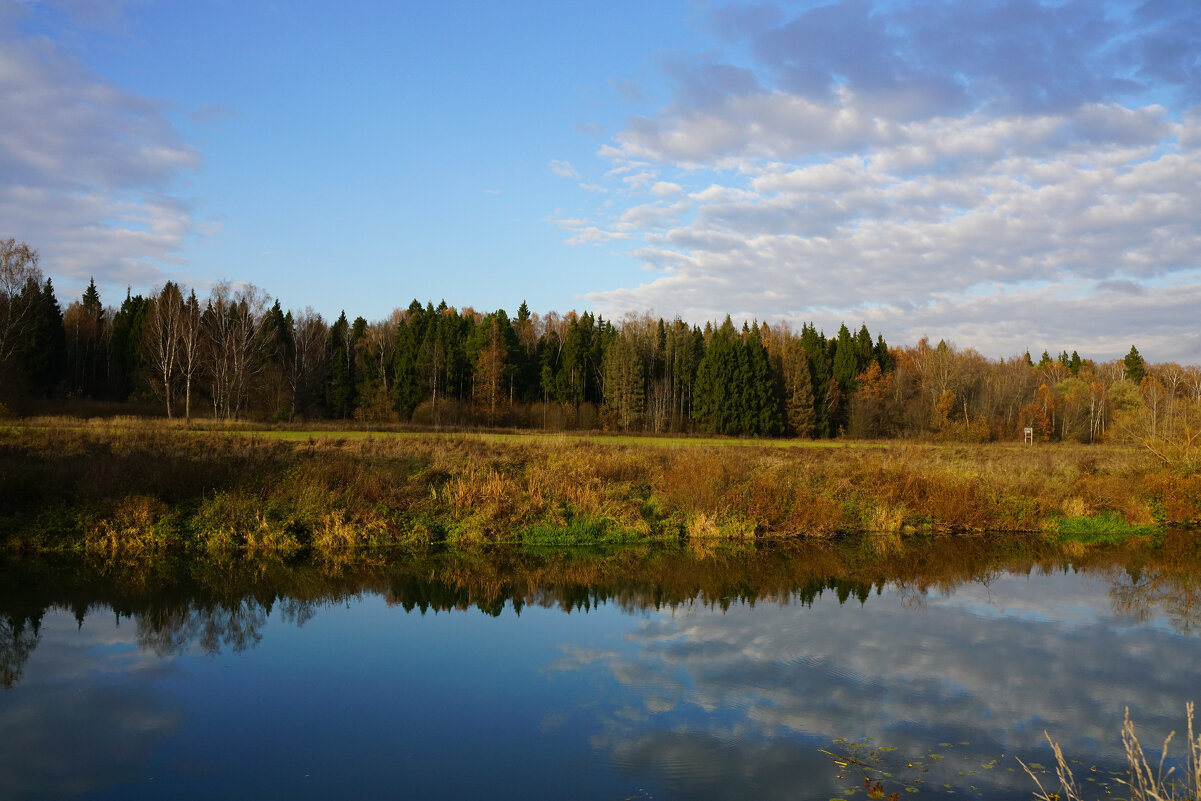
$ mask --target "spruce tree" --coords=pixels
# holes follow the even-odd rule
[[[809,358],[804,348],[798,340],[788,340],[785,346],[781,364],[783,388],[785,399],[785,415],[788,431],[794,436],[808,438],[813,436],[816,419],[815,414],[812,384],[812,372]]]
[[[697,368],[693,407],[695,420],[705,430],[719,434],[735,434],[741,431],[742,396],[737,385],[740,377],[739,353],[742,349],[739,336],[728,316],[723,324],[712,336]]]
[[[860,371],[856,345],[846,325],[844,323],[839,330],[834,349],[832,363],[833,376],[844,394],[849,394],[853,390],[854,382]]]
[[[828,392],[833,373],[830,359],[828,343],[823,333],[819,333],[812,324],[802,325],[801,342],[809,358],[813,379],[813,394],[815,414],[814,435],[818,437],[828,437],[836,433],[836,429],[832,424],[829,413]]]
[[[1143,359],[1133,344],[1130,351],[1123,359],[1125,370],[1125,378],[1136,385],[1140,384],[1146,373],[1146,366]]]
[[[873,357],[883,373],[888,373],[892,371],[893,365],[892,356],[884,339],[880,333],[873,349]]]
[[[749,394],[748,410],[751,424],[744,428],[744,432],[763,436],[776,436],[783,432],[783,419],[782,398],[778,391],[779,383],[771,368],[767,351],[762,343],[759,326],[755,326],[746,340],[744,347],[747,368]]]
[[[28,338],[23,348],[23,369],[32,389],[42,396],[50,396],[65,377],[66,357],[66,342],[62,311],[55,296],[51,279],[47,278],[43,286],[39,288],[31,278],[26,287],[32,312],[28,332]]]
[[[348,420],[352,415],[356,405],[356,388],[353,332],[343,310],[338,319],[330,329],[330,351],[332,356],[331,377],[327,396],[330,415],[335,417]]]
[[[421,342],[418,337],[421,327],[420,308],[415,315],[411,304],[409,313],[402,319],[396,330],[393,357],[393,380],[392,391],[394,410],[405,420],[409,419],[423,398],[422,375],[419,362]]]
[[[142,366],[142,330],[148,303],[141,295],[133,295],[127,287],[127,296],[113,319],[110,346],[109,393],[117,400],[127,400],[138,385]]]

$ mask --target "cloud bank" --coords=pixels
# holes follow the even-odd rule
[[[1201,295],[1201,221],[1195,202],[1201,191],[1201,7],[1189,2],[1105,5],[1083,2],[870,2],[853,0],[791,13],[781,5],[725,6],[710,17],[721,45],[715,53],[667,65],[676,87],[672,100],[652,115],[632,119],[600,153],[613,166],[606,180],[623,203],[598,208],[594,219],[576,220],[569,242],[580,245],[624,239],[653,274],[645,283],[597,292],[588,297],[611,314],[648,309],[700,321],[729,313],[772,320],[814,320],[829,329],[863,320],[893,341],[911,342],[928,333],[1002,357],[1028,348],[1076,348],[1097,358],[1122,355],[1134,340],[1154,359],[1201,361],[1201,341],[1190,323]]]
[[[180,176],[200,166],[200,157],[170,121],[162,103],[124,91],[89,70],[48,37],[25,34],[19,26],[33,8],[0,0],[0,171],[0,235],[26,241],[41,253],[43,269],[82,287],[92,275],[100,285],[149,287],[161,280],[160,265],[172,263],[187,238],[203,229],[189,203],[174,192]],[[107,20],[120,12],[120,4],[96,4]],[[67,12],[79,4],[65,3]]]

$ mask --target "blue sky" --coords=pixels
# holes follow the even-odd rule
[[[726,314],[834,328],[863,321],[895,343],[940,336],[994,356],[1066,348],[1101,357],[1123,355],[1133,341],[1151,359],[1201,362],[1201,210],[1201,5],[1194,2],[1000,2],[656,3],[166,2],[162,0],[0,0],[0,235],[26,240],[39,251],[65,305],[95,276],[107,301],[175,279],[203,292],[221,278],[255,283],[289,307],[380,318],[415,297],[482,309],[595,310],[612,317],[649,310],[698,322]]]

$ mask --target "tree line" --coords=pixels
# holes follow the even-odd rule
[[[32,249],[11,239],[0,243],[0,403],[14,410],[56,399],[157,403],[167,417],[296,421],[327,419],[440,426],[495,426],[811,438],[933,436],[966,441],[1019,438],[1030,427],[1039,440],[1104,440],[1115,420],[1131,419],[1166,430],[1180,424],[1201,401],[1201,369],[1173,364],[1146,364],[1134,346],[1125,359],[1099,362],[1066,353],[995,360],[942,342],[892,348],[864,325],[828,336],[809,323],[797,330],[764,322],[736,324],[729,318],[700,325],[643,315],[612,321],[591,313],[531,313],[524,301],[513,315],[415,301],[380,321],[342,315],[330,323],[311,308],[287,310],[254,285],[219,283],[204,297],[171,281],[145,297],[128,291],[119,306],[104,305],[94,282],[63,310]]]

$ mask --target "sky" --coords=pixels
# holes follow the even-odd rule
[[[726,316],[836,329],[863,323],[895,345],[942,339],[996,357],[1065,350],[1100,359],[1122,356],[1134,343],[1148,360],[1201,364],[1201,8],[1197,0],[971,0],[722,3],[685,0],[578,2],[354,2],[207,0],[0,0],[0,236],[30,243],[65,307],[94,279],[108,304],[175,280],[204,293],[218,280],[254,283],[289,308],[380,319],[415,298],[482,310],[595,311],[610,319],[646,312],[701,323]]]

